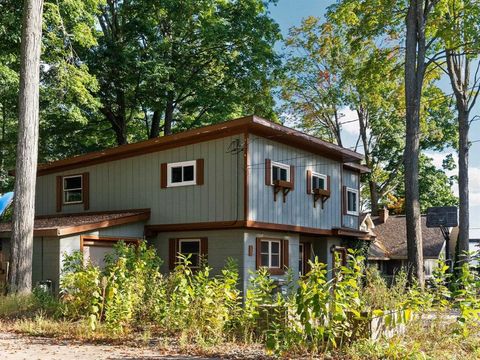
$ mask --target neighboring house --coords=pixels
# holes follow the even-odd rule
[[[480,249],[480,239],[478,238],[470,238],[469,241],[469,252],[473,254],[471,262],[471,265],[476,268],[479,269],[479,263],[480,253],[479,255]]]
[[[62,255],[77,250],[83,251],[86,258],[101,265],[104,255],[118,239],[130,242],[145,239],[157,248],[159,256],[165,260],[161,270],[167,272],[175,266],[177,253],[190,254],[194,266],[198,266],[200,256],[205,255],[216,273],[230,256],[238,261],[243,289],[247,284],[249,272],[261,267],[267,267],[271,273],[281,278],[287,267],[293,268],[295,276],[306,271],[307,261],[315,256],[332,267],[332,251],[344,251],[341,247],[371,238],[367,232],[359,230],[359,198],[360,174],[369,170],[361,165],[362,155],[297,131],[254,116],[250,116],[210,126],[79,156],[38,166],[34,239],[33,281],[52,279],[56,292],[62,267]],[[3,253],[8,253],[11,224],[0,224],[0,235]]]
[[[394,275],[402,266],[406,266],[407,260],[406,216],[402,215],[389,215],[388,209],[381,209],[378,216],[362,215],[363,220],[360,228],[368,231],[375,239],[370,244],[368,255],[368,260],[369,264],[376,266],[382,273],[388,276]],[[445,258],[445,240],[440,228],[427,228],[426,223],[426,216],[422,215],[421,219],[422,225],[422,233],[424,264],[425,273],[427,277],[431,275],[437,260],[441,257]],[[454,254],[455,242],[453,239],[450,243],[450,254]]]

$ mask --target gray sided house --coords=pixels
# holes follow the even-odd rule
[[[77,250],[83,251],[86,258],[101,265],[103,257],[117,240],[132,242],[144,239],[157,248],[159,256],[165,260],[162,269],[166,273],[175,266],[178,253],[190,254],[193,266],[197,266],[200,257],[205,256],[216,273],[223,267],[227,258],[236,259],[244,288],[247,284],[249,273],[260,267],[267,267],[272,274],[281,280],[287,268],[291,268],[296,277],[307,270],[307,260],[317,257],[332,267],[333,251],[344,251],[345,246],[355,246],[359,241],[370,240],[368,232],[359,230],[359,176],[368,169],[361,165],[362,155],[297,131],[254,116],[250,116],[181,133],[83,155],[39,166],[37,183],[34,264],[34,282],[51,279],[57,292],[64,254]],[[4,265],[7,261],[11,224],[1,224],[0,229]]]

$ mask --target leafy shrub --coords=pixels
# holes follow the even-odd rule
[[[97,323],[101,318],[101,307],[103,303],[102,292],[100,287],[101,281],[101,270],[90,263],[85,263],[82,252],[76,252],[71,255],[64,256],[64,272],[61,278],[60,285],[61,291],[60,296],[63,315],[69,319],[76,320],[83,318],[88,318],[91,328],[94,329]]]

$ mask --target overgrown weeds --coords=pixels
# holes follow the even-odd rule
[[[151,337],[174,338],[181,344],[195,344],[201,348],[211,348],[225,343],[248,344],[263,344],[270,353],[279,356],[303,356],[315,354],[331,354],[348,358],[358,358],[358,353],[367,358],[421,358],[433,352],[424,346],[425,337],[436,336],[442,329],[470,352],[476,353],[480,342],[476,341],[467,346],[467,340],[478,334],[480,308],[478,276],[466,264],[459,270],[457,279],[453,280],[447,271],[448,267],[440,261],[428,289],[422,292],[416,285],[407,286],[406,272],[400,271],[390,284],[374,269],[364,267],[364,259],[353,252],[349,253],[347,265],[337,267],[331,272],[316,260],[310,263],[310,272],[295,284],[291,271],[283,290],[265,268],[251,274],[248,288],[244,296],[239,289],[239,274],[235,261],[229,260],[218,276],[213,276],[210,268],[204,260],[199,268],[193,268],[188,257],[182,257],[173,272],[167,276],[160,274],[161,261],[153,250],[143,243],[136,247],[119,243],[112,254],[107,256],[105,269],[101,269],[85,261],[80,253],[66,257],[59,300],[37,289],[31,297],[14,296],[0,297],[0,317],[23,316],[13,325],[16,330],[34,335],[67,336],[83,339],[147,339]],[[374,318],[383,318],[386,328],[408,323],[412,309],[420,313],[435,311],[459,311],[458,321],[436,323],[418,315],[414,323],[418,330],[376,342],[371,341],[370,321]]]

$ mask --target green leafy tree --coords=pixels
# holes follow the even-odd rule
[[[44,6],[42,48],[40,72],[40,122],[39,161],[44,162],[105,147],[113,141],[101,127],[94,125],[98,118],[99,101],[94,95],[98,88],[98,84],[83,61],[78,56],[80,49],[86,49],[96,44],[95,17],[102,0],[46,0]],[[16,128],[18,112],[17,103],[20,63],[20,26],[23,6],[22,2],[11,0],[0,1],[0,11],[2,15],[0,21],[0,89],[0,192],[12,189],[12,182],[7,176],[7,171],[15,166],[14,151],[17,133]]]
[[[212,0],[166,1],[160,2],[151,0],[125,1],[109,0],[102,8],[98,17],[101,33],[98,47],[84,55],[87,63],[100,84],[101,112],[115,133],[117,144],[123,144],[135,139],[170,134],[174,129],[181,130],[252,112],[273,118],[272,82],[278,58],[273,49],[273,45],[280,37],[278,27],[268,15],[267,4],[260,0],[228,1]]]
[[[402,53],[396,46],[379,45],[370,38],[351,38],[348,33],[349,29],[340,13],[332,11],[328,13],[325,21],[311,17],[304,20],[300,26],[292,29],[286,43],[289,49],[286,65],[287,70],[282,89],[284,104],[282,108],[284,117],[299,119],[299,125],[305,130],[340,144],[342,123],[339,109],[347,107],[356,112],[358,118],[350,121],[358,121],[360,133],[355,149],[365,153],[365,162],[372,172],[364,176],[367,183],[364,193],[369,200],[368,205],[374,214],[381,203],[385,203],[388,193],[394,193],[398,187],[404,188],[403,154],[405,145],[404,128],[405,111],[403,73],[399,59]],[[434,84],[440,75],[440,71],[431,71],[428,75],[422,100],[421,123],[422,135],[420,143],[422,149],[442,150],[456,141],[456,133],[448,97]]]
[[[438,206],[454,206],[458,205],[458,198],[453,194],[452,187],[456,181],[456,177],[450,177],[446,174],[446,170],[452,170],[451,163],[448,161],[449,157],[447,156],[444,161],[444,165],[442,169],[437,168],[433,162],[432,158],[422,154],[420,157],[419,170],[419,181],[420,197],[421,211],[424,215],[429,207]],[[405,214],[405,209],[404,205],[405,193],[403,182],[401,185],[391,193],[392,196],[386,201],[385,205],[390,208],[395,209],[395,214]]]
[[[468,170],[470,145],[469,140],[470,114],[476,103],[480,89],[480,77],[478,76],[480,68],[479,55],[480,47],[478,43],[478,38],[480,34],[480,6],[477,1],[465,0],[450,0],[445,2],[443,10],[445,14],[442,23],[439,27],[441,42],[444,48],[445,59],[440,58],[434,63],[444,70],[450,81],[456,104],[459,139],[458,146],[458,159],[459,167],[458,172],[459,194],[459,228],[458,245],[459,255],[468,254],[469,244],[469,183]]]

